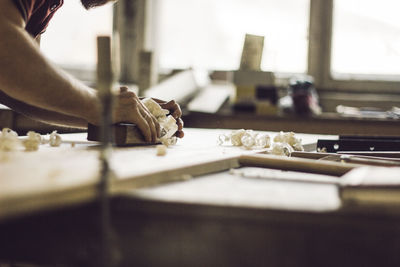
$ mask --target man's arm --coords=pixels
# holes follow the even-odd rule
[[[17,100],[12,98],[5,94],[0,90],[0,102],[15,111],[22,114],[35,120],[41,121],[48,124],[56,125],[66,127],[76,128],[83,129],[87,128],[87,122],[86,120],[74,117],[59,113],[53,112],[39,108],[33,106]]]
[[[19,107],[27,112],[31,112],[28,107],[35,107],[36,116],[50,118],[45,116],[58,116],[54,120],[70,126],[78,121],[76,126],[81,127],[83,122],[88,122],[94,124],[99,124],[99,101],[95,90],[86,86],[49,62],[46,58],[42,56],[37,45],[25,30],[24,21],[20,13],[11,0],[0,0],[0,90],[11,99],[14,99]],[[127,122],[137,124],[147,141],[155,141],[159,135],[159,124],[155,118],[144,106],[133,92],[123,88],[116,99],[116,106],[113,112],[113,122]],[[5,100],[0,96],[0,102]],[[27,103],[26,107],[20,103]]]
[[[80,118],[92,123],[96,123],[98,111],[96,92],[92,89],[77,81],[62,71],[55,67],[42,56],[38,47],[34,41],[24,29],[24,22],[20,13],[11,0],[1,0],[0,6],[0,89],[8,96],[17,100],[45,110]]]
[[[35,39],[36,42],[39,47],[40,47],[41,39],[41,35],[38,35]]]

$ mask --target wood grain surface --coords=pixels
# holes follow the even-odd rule
[[[86,133],[62,135],[63,143],[61,147],[51,147],[47,145],[41,145],[38,152],[29,152],[20,151],[13,153],[1,153],[0,158],[0,220],[8,217],[85,202],[93,200],[97,194],[97,186],[99,177],[98,143],[86,141]],[[230,145],[218,146],[216,141],[221,133],[230,133],[230,130],[210,129],[185,129],[185,137],[178,141],[177,145],[168,148],[166,157],[157,156],[155,146],[144,146],[117,148],[113,149],[111,162],[115,177],[111,183],[111,193],[118,194],[127,189],[146,187],[168,182],[187,179],[196,176],[230,169],[238,166],[238,156],[260,152],[263,150],[248,150]],[[304,144],[314,143],[318,136],[312,135],[301,135]],[[270,133],[272,136],[277,133]]]

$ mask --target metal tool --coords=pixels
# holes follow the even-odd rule
[[[382,137],[360,136],[340,136],[338,140],[326,140],[322,139],[318,140],[317,145],[317,149],[328,152],[332,153],[332,152],[355,151],[369,151],[373,152],[378,151],[400,151],[400,137]]]

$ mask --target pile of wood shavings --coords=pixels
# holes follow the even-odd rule
[[[21,140],[16,132],[8,128],[3,128],[0,134],[0,151],[4,152],[15,151],[19,150],[21,147],[25,147],[25,151],[37,151],[41,144],[45,144],[49,143],[50,146],[56,147],[61,145],[62,140],[60,135],[55,131],[48,135],[43,138],[40,134],[33,131],[29,131],[25,139]]]
[[[256,133],[252,130],[246,130],[242,129],[238,130],[234,130],[228,135],[221,134],[218,139],[218,145],[222,145],[225,143],[230,142],[234,146],[242,146],[247,149],[254,149],[269,148],[271,145],[271,141],[270,137],[266,134],[262,133]]]
[[[276,155],[282,155],[289,156],[294,151],[305,151],[301,143],[301,139],[297,138],[293,132],[288,132],[286,133],[282,131],[273,138],[273,145],[270,138],[268,134],[262,133],[256,133],[252,130],[239,129],[232,131],[229,135],[221,134],[218,138],[218,144],[221,145],[229,143],[234,146],[244,147],[244,148],[249,150],[253,149],[257,149],[270,148],[270,153]]]

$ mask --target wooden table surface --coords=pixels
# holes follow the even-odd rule
[[[240,175],[228,171],[231,167],[235,167],[237,156],[247,153],[256,153],[235,147],[216,145],[217,136],[227,130],[187,129],[185,138],[169,150],[166,157],[156,157],[154,146],[114,149],[112,161],[116,176],[112,184],[112,193],[119,193],[111,199],[111,217],[115,238],[111,246],[118,251],[118,266],[400,266],[400,257],[398,251],[400,244],[399,211],[381,209],[351,210],[341,209],[336,185],[274,180],[250,173],[260,169],[246,168],[248,174]],[[98,177],[98,165],[96,143],[83,142],[85,134],[63,135],[64,143],[61,148],[42,147],[40,151],[29,153],[22,152],[10,155],[0,163],[0,260],[29,262],[43,264],[47,266],[98,266],[101,253],[98,248],[100,238],[98,206],[94,202]],[[269,177],[283,174],[288,177],[301,178],[301,174],[262,169]],[[319,136],[312,135],[301,135],[305,143],[314,143]],[[78,143],[73,149],[69,141]],[[188,175],[199,176],[188,180]]]
[[[62,134],[63,144],[59,147],[51,147],[47,145],[41,145],[39,151],[33,152],[20,151],[13,153],[1,153],[0,158],[0,220],[11,216],[93,200],[97,193],[96,187],[99,177],[98,143],[86,141],[86,133],[79,134]],[[115,194],[128,189],[146,187],[160,183],[186,179],[190,177],[229,169],[238,165],[237,157],[244,154],[260,152],[255,150],[249,150],[228,145],[218,147],[217,140],[220,133],[230,133],[230,130],[192,129],[188,128],[185,132],[185,137],[174,146],[167,149],[167,155],[162,157],[156,155],[155,146],[144,146],[117,148],[113,149],[111,163],[115,176],[111,184],[111,193]],[[304,144],[315,143],[319,136],[313,135],[300,135]],[[76,144],[71,148],[71,143]],[[277,133],[269,133],[273,136]]]

